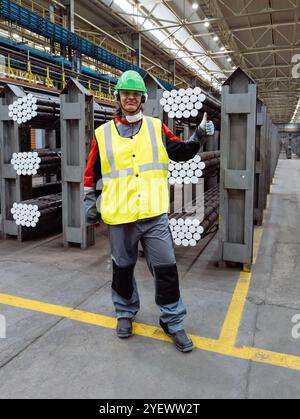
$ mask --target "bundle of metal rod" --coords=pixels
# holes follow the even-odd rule
[[[57,217],[61,217],[62,213],[62,196],[60,193],[55,195],[51,195],[33,200],[30,200],[19,203],[14,203],[11,212],[16,223],[18,225],[30,228],[34,228],[38,225],[46,222],[50,222]]]
[[[9,117],[11,118],[19,124],[26,123],[34,118],[38,117],[43,118],[52,118],[60,116],[60,100],[58,97],[40,94],[38,93],[29,93],[23,97],[19,98],[8,107],[9,111]]]
[[[107,107],[99,105],[100,104],[95,103],[94,106],[94,119],[95,125],[100,125],[104,123],[113,119],[114,118],[115,110],[114,108]]]
[[[163,93],[163,97],[160,101],[161,106],[163,106],[165,111],[170,119],[181,119],[183,118],[188,119],[192,117],[194,118],[198,116],[200,110],[202,109],[206,96],[199,87],[193,88],[175,90],[170,91],[166,91]]]
[[[189,202],[184,204],[184,214],[185,216],[193,214],[197,212],[200,213],[204,213],[205,209],[211,205],[213,203],[219,200],[219,185],[217,185],[213,188],[212,188],[200,196],[197,196],[196,198]],[[177,208],[174,212],[172,216],[174,218],[179,218],[183,215],[182,210],[182,208]]]
[[[99,127],[98,126],[103,124],[113,119],[114,117],[114,113],[110,114],[107,114],[102,116],[98,116],[94,118],[94,123],[95,127]]]
[[[51,171],[55,171],[56,172],[61,169],[61,157],[60,153],[52,151],[48,152],[44,151],[40,153],[37,151],[32,152],[14,153],[11,160],[11,163],[18,175],[29,176],[35,175]]]
[[[189,247],[187,246],[195,247],[197,244],[203,237],[211,226],[216,220],[218,216],[218,212],[219,202],[216,202],[214,207],[209,207],[209,211],[205,214],[202,223],[199,219],[182,217],[178,219],[174,218],[170,219],[170,227],[175,244],[178,246]]]
[[[220,169],[220,159],[216,158],[214,159],[212,159],[205,162],[206,163],[206,167],[203,172],[203,177],[205,178],[209,177],[214,176],[219,173]]]
[[[206,162],[207,160],[216,159],[216,158],[220,159],[220,151],[212,151],[210,152],[201,153],[200,155],[201,157],[201,160]]]
[[[214,113],[214,117],[220,117],[221,102],[207,93],[202,91],[199,87],[192,89],[192,88],[167,91],[163,92],[163,97],[160,102],[169,118],[183,119],[196,118],[198,115],[200,110],[203,112],[207,112],[210,114]]]
[[[181,202],[180,207],[175,207],[173,211],[168,217],[171,218],[179,219],[184,216],[185,217],[196,216],[199,218],[203,217],[206,210],[209,206],[214,205],[214,203],[219,201],[219,187],[218,185],[214,188],[213,188],[204,194],[200,194],[194,199],[189,202],[185,202],[183,207]]]
[[[204,215],[204,219],[205,219],[210,216],[210,214],[217,210],[219,207],[219,196],[215,196],[217,197],[212,198],[207,202],[206,202]]]
[[[169,165],[169,174],[168,172],[169,184],[171,185],[180,184],[178,185],[187,184],[185,185],[194,184],[198,184],[199,180],[203,175],[203,171],[206,166],[201,160],[201,155],[196,155],[193,159],[187,162],[177,162],[171,161]]]
[[[173,238],[177,246],[192,247],[196,246],[206,232],[216,220],[218,216],[219,200],[219,185],[206,192],[204,199],[204,208],[202,222],[200,219],[182,214],[174,214],[169,216],[169,223]],[[193,201],[190,204],[191,208],[195,202]],[[200,212],[198,207],[197,210]]]
[[[38,170],[38,175],[42,176],[49,175],[54,175],[60,172],[61,170],[61,163],[55,163],[51,164],[41,164]]]
[[[189,218],[185,219],[183,218],[177,219],[179,220],[173,219],[169,220],[171,230],[174,241],[177,246],[181,246],[188,247],[188,246],[195,247],[201,239],[201,235],[204,231],[202,226],[200,225],[200,221],[197,219],[193,219]]]
[[[215,158],[205,161],[205,169],[207,169],[214,166],[219,165],[220,165],[220,159],[218,158]]]
[[[217,121],[220,123],[221,115],[221,109],[217,110],[212,110],[211,108],[204,104],[201,110],[201,114],[202,112],[204,115],[205,111],[208,115],[208,119],[210,120]]]
[[[58,97],[35,93],[30,93],[16,100],[13,104],[9,105],[9,117],[11,118],[19,124],[27,123],[35,119],[47,121],[60,118],[60,98]],[[94,117],[97,122],[111,120],[114,114],[114,109],[110,107],[103,107],[95,102],[95,108]]]
[[[59,155],[60,157],[61,153],[61,149],[57,148],[55,149],[51,149],[51,150],[47,148],[43,149],[39,149],[34,149],[32,150],[33,154],[34,152],[38,153],[38,156],[41,157],[57,156]]]
[[[216,111],[219,112],[221,111],[221,102],[212,96],[208,93],[205,93],[205,97],[206,96],[204,101],[204,105],[208,106],[207,107]]]
[[[35,199],[41,197],[47,196],[48,195],[57,194],[61,193],[62,189],[62,182],[50,182],[52,183],[48,183],[40,185],[36,185],[32,187],[32,198]]]
[[[220,163],[219,163],[204,170],[203,174],[204,178],[213,177],[217,176],[219,174],[220,170]]]
[[[219,216],[219,211],[217,210],[215,210],[211,212],[207,218],[205,218],[201,225],[203,226],[204,230],[204,235],[208,234],[207,233],[216,222],[218,220]]]
[[[205,199],[204,202],[197,202],[193,204],[197,206],[192,207],[187,206],[192,204],[187,204],[187,205],[185,209],[186,213],[179,215],[178,214],[173,218],[178,219],[184,217],[185,219],[191,216],[192,215],[196,218],[200,220],[202,226],[202,221],[212,212],[219,209],[219,195],[215,195],[217,196],[212,197],[209,199]]]

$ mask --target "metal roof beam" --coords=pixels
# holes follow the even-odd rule
[[[186,26],[204,24],[205,22],[214,23],[224,23],[224,20],[228,21],[237,19],[257,16],[273,14],[274,13],[278,13],[295,12],[296,10],[300,10],[300,6],[296,6],[292,8],[275,9],[273,8],[268,8],[258,11],[250,13],[238,14],[234,14],[230,16],[225,16],[225,15],[221,18],[210,18],[193,21],[188,21],[183,24]],[[171,29],[182,25],[179,23],[175,24],[160,26],[155,28],[151,30],[156,30]],[[141,30],[142,33],[152,31],[149,29]],[[227,6],[222,0],[217,0],[223,5]]]

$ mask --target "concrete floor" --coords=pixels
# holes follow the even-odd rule
[[[64,318],[3,304],[0,304],[0,314],[5,316],[7,324],[7,339],[0,339],[0,398],[221,398],[300,398],[300,371],[231,357],[197,349],[186,355],[177,352],[171,343],[135,335],[130,340],[120,341],[113,330]],[[300,356],[300,340],[292,338],[292,317],[300,312],[300,160],[286,160],[282,158],[279,163],[273,185],[270,206],[265,215],[264,231],[238,335],[237,346],[253,346],[267,350]],[[109,246],[104,228],[97,230],[97,246],[86,251],[74,248],[63,248],[59,237],[33,243],[20,244],[14,240],[0,241],[0,293],[115,317],[110,297],[111,272]],[[177,249],[177,257],[183,297],[188,308],[186,329],[190,334],[218,340],[240,272],[233,268],[221,269],[216,267],[218,244],[216,235],[199,258],[199,249]],[[142,305],[135,322],[158,326],[159,312],[154,301],[154,283],[143,259],[140,259],[136,270]]]

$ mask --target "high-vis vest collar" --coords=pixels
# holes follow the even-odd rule
[[[99,149],[102,175],[101,189],[102,189],[100,210],[103,221],[111,225],[119,225],[157,216],[168,212],[169,204],[168,170],[169,158],[163,142],[161,121],[155,118],[143,117],[141,128],[139,132],[131,138],[124,138],[120,136],[113,120],[95,130]]]

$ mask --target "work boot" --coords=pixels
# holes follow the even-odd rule
[[[131,337],[132,335],[132,319],[130,318],[121,318],[119,319],[118,320],[117,327],[116,332],[117,330],[117,336],[122,339]]]
[[[186,333],[183,329],[179,331],[174,333],[170,333],[167,324],[163,323],[160,319],[160,325],[166,334],[168,336],[172,339],[174,343],[176,348],[181,352],[188,353],[186,352],[191,352],[193,349],[193,344],[192,340],[188,337]]]

